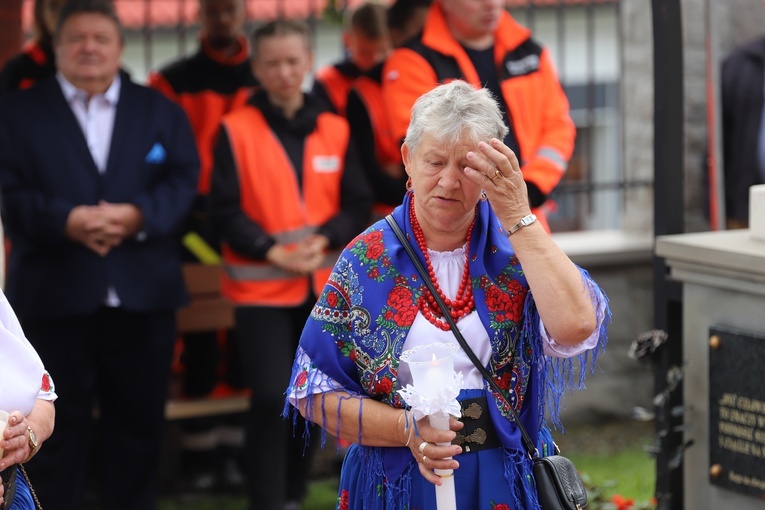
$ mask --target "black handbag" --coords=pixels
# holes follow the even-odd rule
[[[542,510],[580,510],[587,505],[587,494],[580,476],[571,460],[560,455],[540,457],[538,450],[523,426],[514,408],[505,394],[478,359],[457,327],[447,307],[439,295],[421,262],[393,217],[388,215],[386,220],[406,251],[442,312],[444,317],[462,348],[495,392],[502,397],[510,411],[517,426],[521,433],[523,445],[533,462],[533,471],[539,502]]]

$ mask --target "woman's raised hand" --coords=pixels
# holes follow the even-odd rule
[[[481,185],[494,211],[504,225],[513,225],[522,218],[530,213],[527,188],[515,153],[500,140],[493,138],[488,143],[483,141],[478,143],[477,150],[468,152],[467,157],[472,166],[464,168],[465,174],[471,181]]]

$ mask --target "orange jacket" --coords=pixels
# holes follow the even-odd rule
[[[343,73],[334,65],[330,65],[322,68],[317,71],[314,79],[323,87],[324,91],[332,104],[336,112],[341,116],[345,116],[348,94],[357,77],[347,75]]]
[[[393,136],[383,96],[381,83],[368,76],[362,76],[355,81],[352,88],[358,95],[368,115],[374,137],[375,148],[375,158],[379,167],[379,171],[384,171],[387,166],[402,166],[401,145],[401,139]],[[373,205],[373,218],[379,219],[393,211],[395,205],[378,202]],[[401,199],[403,198],[403,187]]]
[[[208,195],[210,187],[210,176],[213,164],[212,149],[221,119],[227,113],[245,104],[249,96],[257,83],[252,74],[249,59],[249,46],[245,37],[240,37],[241,51],[235,55],[228,57],[224,56],[212,49],[206,39],[202,39],[199,52],[192,56],[174,63],[149,76],[148,85],[160,91],[183,108],[189,118],[196,141],[201,164],[198,185],[198,194]]]
[[[340,191],[345,159],[349,141],[349,130],[346,120],[327,112],[318,115],[314,132],[307,136],[305,144],[302,193],[288,156],[259,109],[248,105],[225,116],[222,124],[229,138],[230,146],[239,175],[242,211],[281,244],[293,244],[305,238],[339,212],[341,203]],[[265,306],[297,306],[307,299],[312,282],[314,292],[319,295],[329,275],[337,256],[328,254],[324,264],[309,277],[289,273],[267,262],[256,261],[239,255],[224,243],[223,256],[226,271],[222,284],[222,294],[238,304]]]
[[[525,180],[534,184],[547,196],[554,189],[564,174],[574,148],[575,128],[569,114],[569,104],[557,77],[549,51],[535,43],[530,37],[530,31],[516,22],[509,13],[503,12],[494,35],[495,39],[494,54],[503,95],[523,159],[521,165]],[[442,7],[436,2],[431,7],[420,39],[394,51],[385,64],[383,78],[383,93],[395,137],[403,139],[408,125],[411,108],[417,98],[439,84],[458,79],[464,79],[477,87],[481,86],[477,73],[470,59],[458,41],[450,34]]]
[[[390,164],[402,164],[401,149],[401,138],[394,136],[390,124],[390,120],[386,110],[381,84],[368,77],[361,77],[356,80],[353,87],[363,102],[370,119],[375,137],[375,150],[378,161],[383,165]]]

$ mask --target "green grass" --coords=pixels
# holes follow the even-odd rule
[[[574,463],[581,473],[590,493],[590,499],[610,500],[611,496],[617,494],[627,499],[632,499],[636,502],[648,502],[653,496],[655,481],[655,463],[642,449],[633,448],[609,455],[598,455],[576,454],[567,455]]]
[[[587,509],[594,510],[613,508],[608,503],[614,495],[633,500],[636,508],[651,508],[650,502],[654,496],[655,478],[655,460],[645,451],[645,446],[652,444],[654,435],[653,423],[629,422],[611,422],[598,425],[581,425],[570,428],[565,436],[554,435],[564,455],[571,459],[580,472],[587,488],[590,501]]]

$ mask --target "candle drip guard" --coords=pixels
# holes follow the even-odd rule
[[[450,415],[456,417],[461,416],[461,408],[457,398],[463,385],[463,379],[462,372],[454,372],[452,354],[461,348],[455,344],[433,343],[434,344],[421,345],[402,353],[400,360],[407,363],[412,374],[413,384],[408,384],[398,391],[404,400],[410,407],[415,419],[418,420],[425,416],[439,415]]]

